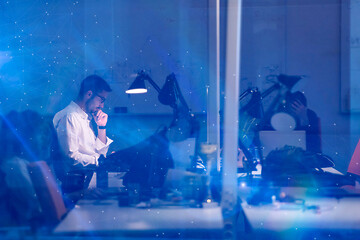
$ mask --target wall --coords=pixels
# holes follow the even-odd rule
[[[113,116],[113,107],[127,107],[132,119],[144,114],[160,113],[171,114],[171,108],[158,103],[156,91],[150,85],[148,94],[128,97],[124,93],[138,71],[143,69],[148,71],[156,83],[161,86],[169,73],[175,72],[186,100],[194,112],[206,112],[206,88],[208,72],[207,1],[126,0],[48,1],[39,0],[33,1],[12,0],[0,2],[1,17],[0,22],[2,33],[0,40],[0,109],[3,114],[11,110],[24,110],[28,108],[51,115],[65,106],[76,96],[79,84],[85,76],[94,73],[104,76],[110,83],[114,90],[106,105],[106,111]],[[351,134],[358,134],[350,131],[350,116],[340,114],[340,43],[341,37],[340,0],[290,0],[256,1],[244,0],[243,17],[241,83],[242,91],[249,87],[258,87],[262,90],[267,89],[272,83],[266,81],[266,75],[283,73],[308,76],[302,82],[300,90],[304,91],[308,99],[309,105],[322,119],[323,151],[334,159],[338,168],[344,171],[352,153],[355,140],[350,141]],[[117,127],[117,134],[121,135],[127,124]],[[357,126],[357,120],[353,117],[352,125]]]
[[[323,146],[324,153],[332,157],[335,161],[337,168],[343,171],[347,169],[347,166],[352,154],[350,134],[350,119],[348,115],[341,114],[340,109],[340,88],[341,74],[340,70],[341,52],[340,44],[341,38],[341,25],[340,18],[341,8],[340,1],[316,1],[310,4],[294,4],[287,7],[287,45],[288,71],[294,74],[304,74],[309,76],[303,90],[309,99],[309,107],[315,110],[321,118]]]
[[[1,31],[0,44],[0,111],[5,113],[11,110],[20,110],[31,109],[43,113],[54,113],[60,103],[70,101],[75,95],[79,79],[83,78],[84,60],[83,56],[84,52],[82,41],[84,25],[83,17],[84,6],[82,2],[70,1],[25,1],[15,0],[13,1],[1,1],[0,6],[1,15],[0,20]]]
[[[267,82],[265,76],[269,74],[276,74],[283,73],[291,75],[303,75],[307,76],[300,83],[298,89],[304,92],[308,99],[309,107],[317,113],[321,119],[323,152],[331,157],[339,170],[345,171],[350,160],[354,145],[351,140],[350,123],[350,116],[340,113],[340,73],[341,50],[340,46],[341,36],[341,23],[340,18],[341,6],[340,1],[334,0],[325,1],[321,0],[311,1],[296,0],[286,1],[262,1],[244,1],[242,57],[242,90],[256,86],[263,90],[268,88],[272,83]]]
[[[161,87],[165,81],[166,76],[174,71],[185,98],[194,112],[201,112],[205,110],[206,96],[205,84],[208,78],[207,47],[207,0],[196,1],[136,0],[116,1],[112,0],[62,1],[27,1],[16,0],[0,2],[2,16],[0,22],[2,33],[0,49],[0,107],[4,113],[13,110],[33,109],[42,113],[53,114],[65,106],[75,97],[81,80],[87,75],[97,73],[109,81],[115,91],[107,104],[108,112],[112,113],[114,107],[127,107],[130,113],[172,112],[170,107],[159,104],[155,90],[149,87],[149,94],[134,96],[130,98],[124,93],[140,70],[146,70],[157,84]]]
[[[173,1],[157,0],[149,2],[145,0],[127,1],[100,1],[92,0],[85,3],[85,33],[88,40],[84,39],[86,43],[85,52],[87,72],[96,72],[107,76],[116,92],[110,101],[109,106],[127,106],[130,113],[148,113],[171,112],[170,107],[159,104],[156,91],[150,84],[148,94],[140,95],[134,95],[129,98],[124,92],[130,85],[139,70],[145,70],[160,87],[164,84],[166,76],[173,72],[175,73],[183,94],[193,111],[200,112],[205,111],[205,87],[208,73],[207,60],[207,1]]]
[[[164,84],[166,76],[174,72],[186,101],[193,112],[203,114],[206,110],[206,83],[208,78],[207,1],[127,0],[78,0],[42,0],[30,1],[14,0],[0,2],[0,24],[1,28],[0,47],[0,114],[5,114],[13,109],[19,111],[30,109],[51,116],[75,99],[82,79],[86,76],[95,73],[105,78],[110,84],[113,90],[105,105],[104,111],[110,115],[109,124],[113,127],[109,134],[116,140],[113,146],[114,150],[124,148],[141,141],[155,132],[160,126],[169,125],[172,119],[172,107],[162,105],[157,98],[157,92],[148,84],[148,94],[128,96],[125,92],[135,78],[138,71],[145,70],[160,87]],[[126,107],[129,114],[114,114],[114,107]],[[202,128],[205,128],[204,121],[201,117]]]

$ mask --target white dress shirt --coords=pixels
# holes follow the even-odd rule
[[[74,160],[74,165],[80,164],[84,166],[91,164],[98,165],[98,159],[102,153],[105,157],[109,147],[109,145],[114,141],[108,138],[105,145],[95,134],[90,125],[90,121],[91,117],[80,108],[73,100],[68,106],[56,114],[53,120],[53,122],[59,142],[60,147],[65,155]]]

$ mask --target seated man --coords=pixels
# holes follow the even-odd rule
[[[134,146],[111,155],[107,156],[109,146],[113,141],[106,136],[106,127],[108,115],[102,111],[106,99],[111,89],[107,82],[99,76],[91,75],[82,81],[79,93],[77,99],[71,102],[67,107],[56,114],[53,120],[62,157],[57,157],[58,159],[54,164],[54,168],[57,176],[62,183],[62,189],[64,193],[71,193],[87,189],[93,174],[95,170],[102,170],[97,172],[115,171],[123,166],[130,168],[130,172],[125,175],[124,184],[138,183],[142,189],[152,189],[152,187],[160,187],[164,180],[167,169],[173,166],[171,157],[168,150],[168,140],[164,136],[163,131],[152,136],[140,143]],[[106,187],[107,183],[102,185]]]
[[[62,188],[64,192],[71,192],[86,189],[92,176],[93,172],[99,164],[99,159],[101,155],[106,156],[109,146],[113,141],[106,136],[106,127],[108,115],[102,111],[108,93],[112,91],[109,85],[103,79],[95,75],[93,75],[86,78],[82,81],[79,93],[77,99],[73,101],[65,108],[56,114],[53,120],[60,148],[65,158],[58,161],[54,165],[57,176],[62,183]]]

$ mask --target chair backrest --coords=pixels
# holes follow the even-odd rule
[[[355,174],[360,176],[360,139],[356,147],[351,159],[350,164],[349,164],[347,172],[350,173]]]
[[[36,161],[38,162],[33,162],[28,165],[28,170],[30,175],[39,201],[42,209],[42,212],[47,224],[54,225],[61,221],[67,212],[61,192],[57,184],[54,176],[51,170],[45,161]]]

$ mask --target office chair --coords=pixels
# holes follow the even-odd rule
[[[360,139],[355,149],[348,167],[347,172],[350,174],[354,174],[358,176],[360,176]]]
[[[54,176],[48,165],[45,161],[39,161],[35,162],[28,163],[28,170],[35,189],[35,191],[39,200],[42,211],[44,221],[45,225],[54,226],[61,221],[67,212],[61,192],[57,184]]]

